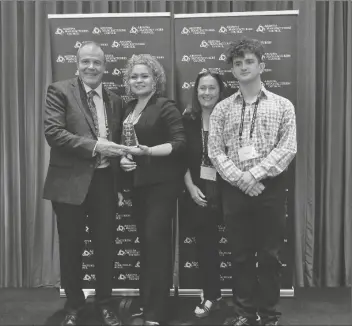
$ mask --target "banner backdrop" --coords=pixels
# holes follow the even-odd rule
[[[199,72],[206,68],[217,71],[223,78],[228,96],[237,90],[238,84],[231,72],[231,66],[225,62],[224,50],[230,42],[245,36],[260,40],[265,47],[266,67],[262,79],[267,89],[287,98],[295,105],[296,101],[296,36],[297,32],[296,25],[298,11],[278,11],[274,12],[253,12],[198,14],[185,14],[175,15],[176,81],[177,98],[182,111],[191,101],[191,97],[195,80]],[[192,295],[199,292],[200,287],[198,274],[198,263],[195,250],[195,240],[192,232],[188,227],[180,206],[179,257],[179,294]],[[281,295],[293,295],[292,284],[292,246],[289,235],[293,227],[292,220],[293,194],[293,168],[288,172],[286,216],[287,222],[287,230],[281,260],[283,264],[282,291]],[[231,263],[229,247],[224,225],[219,225],[219,253],[221,260],[221,278],[223,294],[231,293]]]
[[[49,15],[53,76],[54,81],[68,79],[78,75],[76,64],[76,53],[80,46],[88,41],[95,41],[99,43],[104,51],[107,61],[107,69],[105,73],[103,82],[104,86],[121,96],[126,101],[130,99],[125,96],[125,91],[123,83],[123,71],[128,59],[134,54],[150,54],[156,57],[165,68],[167,79],[167,90],[168,96],[173,97],[172,92],[174,85],[171,76],[172,63],[171,56],[171,44],[170,13],[135,13],[131,14],[109,14]],[[124,205],[116,216],[116,253],[114,267],[116,271],[113,284],[114,292],[121,293],[136,294],[138,290],[140,262],[139,240],[135,223],[131,215],[131,208],[132,204],[129,189],[125,189],[124,197],[125,197]],[[87,225],[86,229],[85,248],[83,254],[83,273],[84,285],[86,296],[93,293],[95,279],[93,258],[94,254]]]

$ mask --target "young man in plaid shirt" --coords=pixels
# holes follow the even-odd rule
[[[232,253],[234,316],[226,319],[225,325],[277,325],[280,313],[275,309],[280,297],[280,276],[281,264],[279,260],[279,251],[284,239],[285,215],[285,179],[284,174],[297,151],[295,111],[291,102],[287,99],[268,91],[261,82],[261,74],[264,70],[264,49],[260,41],[245,38],[231,43],[226,52],[227,62],[232,64],[233,75],[239,82],[239,91],[216,105],[210,118],[210,127],[208,148],[209,156],[221,178],[220,182],[223,201],[224,218]]]

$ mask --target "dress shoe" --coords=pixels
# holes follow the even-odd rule
[[[69,325],[74,326],[72,325],[77,325],[78,315],[77,311],[72,311],[68,313],[67,313],[64,319],[61,323],[60,325],[63,326]]]
[[[100,311],[102,319],[103,319],[104,325],[115,326],[117,326],[122,325],[121,321],[114,312],[107,308],[101,308]]]

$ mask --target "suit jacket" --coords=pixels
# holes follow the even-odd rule
[[[47,94],[44,126],[46,139],[51,148],[49,166],[44,187],[44,198],[54,201],[77,205],[82,203],[86,197],[95,167],[96,158],[92,156],[93,150],[97,141],[97,137],[91,113],[88,106],[87,96],[82,84],[78,78],[61,81],[52,84],[48,87]],[[109,140],[118,143],[120,140],[123,111],[123,103],[120,97],[103,87],[103,98],[106,109],[108,124],[110,132]],[[119,173],[120,175],[119,158],[110,158],[109,161],[114,173],[114,188],[116,192],[120,190]]]
[[[186,147],[186,138],[181,115],[179,111],[176,107],[174,101],[153,95],[149,100],[138,121],[135,125],[135,130],[139,143],[150,147],[166,143],[171,143],[172,147],[172,153],[168,156],[161,156],[135,157],[137,167],[134,172],[133,181],[134,186],[139,186],[177,180],[182,181],[185,172],[184,155]],[[134,108],[138,100],[132,100],[127,105],[124,120]]]

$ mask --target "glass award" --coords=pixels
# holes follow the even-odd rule
[[[138,146],[139,142],[135,131],[134,126],[132,123],[124,123],[123,126],[122,138],[121,141],[123,145],[130,146]]]

